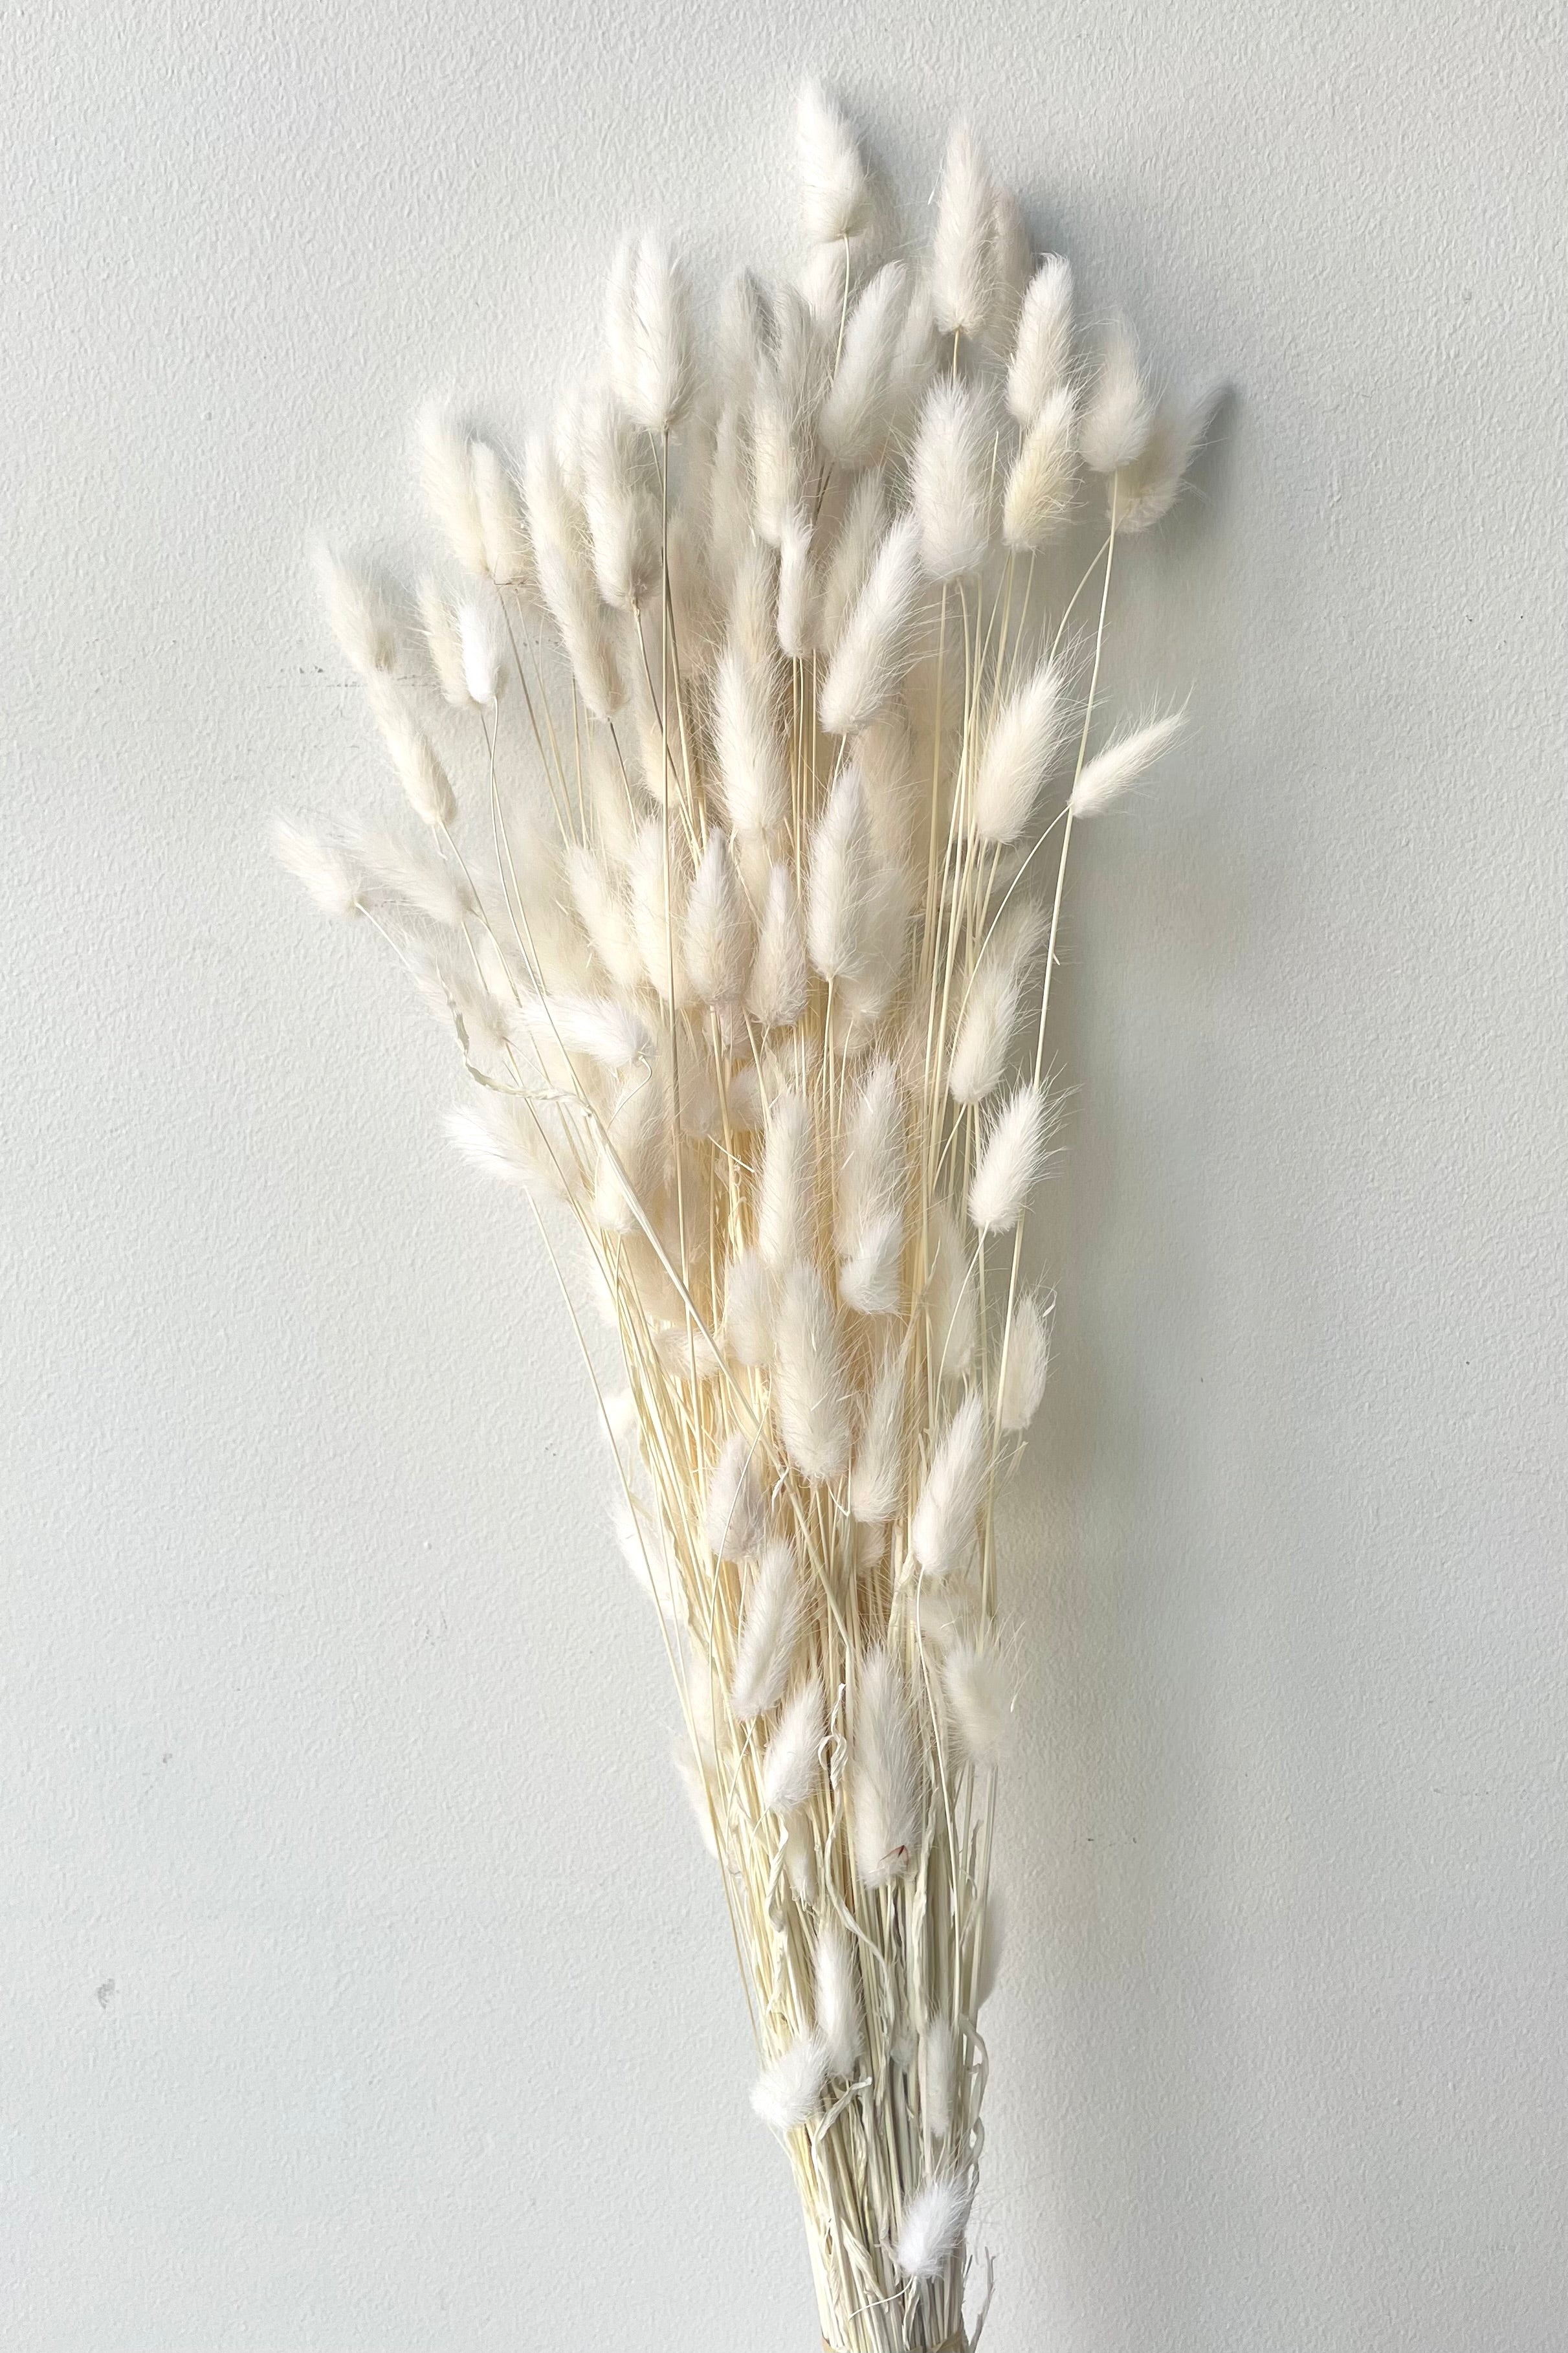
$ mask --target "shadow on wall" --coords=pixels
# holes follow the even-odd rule
[[[1047,2323],[1067,2320],[1079,2286],[1119,2278],[1130,2306],[1139,2302],[1127,2218],[1157,2194],[1161,2144],[1189,2144],[1202,2101],[1176,1958],[1184,1940],[1214,1933],[1205,1894],[1222,1875],[1205,1852],[1205,1796],[1215,1778],[1192,1685],[1204,1669],[1206,1555],[1225,1510],[1223,1451],[1201,1383],[1224,1349],[1226,1199],[1210,1162],[1226,1152],[1213,1039],[1255,916],[1238,863],[1224,854],[1230,716],[1230,498],[1239,404],[1225,391],[1182,502],[1153,534],[1119,545],[1092,749],[1120,724],[1193,694],[1190,733],[1133,804],[1075,831],[1048,1041],[1070,1101],[1066,1142],[1028,1251],[1038,1282],[1059,1292],[1053,1370],[1033,1441],[1006,1506],[1004,1543],[1019,1648],[1017,1734],[1004,1771],[1002,1852],[1010,1947],[992,2031],[1007,2039],[993,2085],[1028,2129],[997,2117],[1007,2162],[990,2178],[994,2230],[1010,2265],[1038,2263],[1038,2310]],[[1097,514],[1062,567],[1069,593],[1104,533]]]

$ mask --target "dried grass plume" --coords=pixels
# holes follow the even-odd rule
[[[988,2061],[979,2017],[1001,1953],[991,1863],[1014,1676],[1037,1563],[1002,1556],[997,1506],[1047,1393],[1053,1295],[1038,1288],[1037,1199],[1060,1113],[1047,1051],[1070,856],[1116,857],[1117,828],[1080,828],[1139,785],[1176,742],[1171,684],[1116,674],[1120,569],[1176,499],[1207,410],[1155,390],[1126,328],[1082,348],[1068,264],[1037,250],[1030,220],[965,123],[947,142],[924,255],[903,236],[847,111],[811,84],[795,120],[801,249],[777,284],[742,270],[710,311],[673,242],[642,227],[609,260],[600,359],[510,449],[441,402],[420,417],[416,456],[436,545],[412,593],[330,553],[316,566],[339,672],[363,689],[367,816],[277,824],[276,854],[324,913],[356,923],[448,1030],[463,1097],[447,1123],[453,1145],[539,1221],[563,1277],[611,1439],[612,1519],[676,1686],[679,1768],[739,1954],[758,2050],[752,2106],[781,2141],[805,2210],[823,2343],[833,2353],[973,2353],[985,2310],[970,2244]]]

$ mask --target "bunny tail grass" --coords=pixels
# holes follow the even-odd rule
[[[636,227],[609,263],[598,359],[548,402],[552,356],[539,353],[536,413],[511,449],[439,401],[414,434],[432,546],[406,589],[338,552],[316,557],[332,678],[362,699],[368,808],[277,822],[276,856],[324,913],[348,922],[447,1030],[463,1092],[447,1134],[505,1206],[540,1220],[581,1337],[611,1447],[602,1608],[633,1598],[673,1672],[676,1768],[732,1930],[757,2044],[753,2105],[796,2180],[829,2353],[972,2353],[979,2326],[971,2231],[989,2061],[978,2022],[1002,1950],[991,1867],[1025,1593],[1044,1599],[1059,1513],[1030,1500],[1015,1558],[999,1508],[1045,1406],[1053,1306],[1034,1205],[1060,1114],[1055,1003],[1071,855],[1115,861],[1120,828],[1080,826],[1131,791],[1174,743],[1181,682],[1119,674],[1120,578],[1177,496],[1209,406],[1152,385],[1126,327],[1080,345],[1072,279],[963,122],[934,164],[930,249],[916,250],[838,95],[809,84],[795,111],[798,250],[779,279],[692,289],[677,243]]]

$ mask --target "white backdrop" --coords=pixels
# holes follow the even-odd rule
[[[999,1869],[1011,1890],[982,2230],[1001,2267],[991,2353],[1544,2353],[1563,2344],[1568,1856],[1564,1835],[1563,218],[1560,9],[1104,0],[1091,9],[667,0],[641,10],[492,0],[135,8],[46,0],[13,12],[0,113],[11,187],[1,262],[4,1619],[0,1620],[0,2311],[16,2353],[799,2353],[814,2342],[810,2290],[784,2162],[744,2104],[752,2072],[716,1889],[668,1771],[661,1660],[614,1553],[584,1380],[527,1224],[450,1163],[437,1134],[454,1071],[434,1031],[358,937],[318,923],[268,864],[265,826],[277,806],[364,797],[375,764],[317,620],[303,550],[322,524],[406,554],[407,420],[433,386],[457,385],[507,425],[586,356],[616,232],[649,211],[688,234],[707,283],[738,256],[784,257],[789,107],[811,65],[847,97],[917,209],[929,195],[949,106],[962,99],[1016,180],[1037,241],[1068,250],[1094,311],[1124,303],[1179,380],[1227,374],[1238,392],[1194,497],[1127,569],[1121,675],[1129,696],[1193,692],[1194,732],[1155,792],[1085,839],[1068,939],[1061,1047],[1079,1090],[1046,1260],[1062,1292],[1056,1377],[1013,1522],[1020,1725]]]

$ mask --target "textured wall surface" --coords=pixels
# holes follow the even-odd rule
[[[34,5],[13,11],[0,71],[9,219],[0,248],[0,2312],[16,2353],[798,2353],[816,2342],[786,2168],[749,2112],[746,2022],[715,1888],[668,1770],[664,1670],[595,1502],[604,1481],[589,1398],[525,1221],[447,1156],[437,1131],[454,1072],[365,940],[321,925],[269,867],[265,824],[278,805],[363,796],[375,769],[342,665],[324,645],[302,552],[321,525],[407,554],[406,420],[431,386],[453,384],[512,425],[586,354],[616,230],[657,210],[709,280],[791,238],[787,108],[816,66],[862,120],[908,202],[924,204],[951,104],[973,109],[999,171],[1017,181],[1037,240],[1073,257],[1092,311],[1124,303],[1180,380],[1219,372],[1237,387],[1195,496],[1127,571],[1117,691],[1192,691],[1194,728],[1158,788],[1084,840],[1059,1046],[1079,1092],[1045,1256],[1062,1299],[1056,1376],[1010,1528],[1020,1625],[1021,1703],[998,1866],[1012,1893],[981,2232],[1000,2264],[992,2353],[1546,2353],[1563,2345],[1568,1855],[1564,1831],[1563,219],[1561,11],[1502,5]]]

